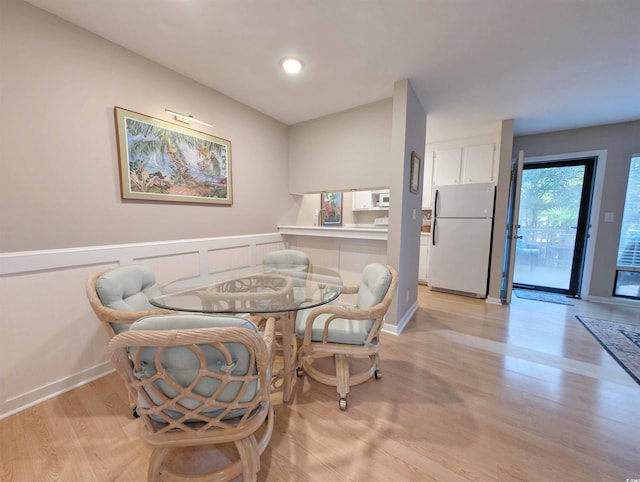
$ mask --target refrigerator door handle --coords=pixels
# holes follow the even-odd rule
[[[434,218],[438,216],[438,205],[439,193],[439,189],[436,189],[434,201],[434,205],[433,216]]]
[[[435,246],[436,244],[435,240],[437,224],[437,218],[433,218],[433,223],[431,237],[432,246]]]

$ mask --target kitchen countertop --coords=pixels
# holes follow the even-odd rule
[[[388,236],[388,231],[387,227],[374,227],[370,225],[363,226],[349,225],[343,227],[313,226],[294,226],[280,225],[277,230],[282,234],[287,235],[305,236],[326,237],[340,238],[361,239],[386,241]]]

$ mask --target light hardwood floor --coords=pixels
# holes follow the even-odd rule
[[[383,334],[381,356],[384,377],[352,388],[347,412],[339,411],[335,389],[304,378],[297,381],[292,404],[275,403],[275,432],[261,460],[260,481],[423,481],[621,481],[640,478],[640,389],[575,318],[576,314],[640,324],[640,310],[579,301],[571,306],[515,299],[509,307],[489,305],[482,301],[419,289],[420,309],[401,336]],[[113,374],[0,421],[0,481],[144,481],[150,450],[137,434],[137,423],[130,415],[123,383]]]

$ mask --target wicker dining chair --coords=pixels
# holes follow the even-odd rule
[[[173,311],[158,308],[150,304],[149,297],[158,292],[155,273],[148,267],[143,265],[125,265],[117,268],[96,273],[87,280],[86,291],[89,302],[98,319],[102,322],[110,338],[123,331],[128,330],[131,324],[144,316],[177,313]]]
[[[283,249],[266,253],[263,258],[263,264],[265,273],[290,275],[292,277],[293,289],[293,300],[296,305],[301,305],[307,298],[307,293],[305,276],[312,271],[312,264],[307,254],[299,250],[289,249]],[[282,320],[276,314],[276,339],[274,348],[279,353],[283,353]],[[252,314],[248,317],[261,328],[267,319],[261,315]],[[295,338],[292,338],[291,345],[291,349],[294,354],[297,348]],[[288,313],[283,316],[289,316]]]
[[[153,449],[148,468],[148,480],[155,481],[168,475],[173,480],[181,476],[190,480],[231,480],[241,475],[244,481],[255,481],[260,465],[260,456],[268,444],[273,431],[274,417],[269,395],[271,354],[274,332],[274,319],[267,320],[264,335],[260,334],[254,324],[244,318],[229,316],[211,316],[199,314],[179,314],[163,316],[149,316],[136,321],[129,330],[116,335],[109,343],[109,353],[118,373],[136,395],[141,424],[141,436]],[[197,470],[204,460],[183,455],[185,451],[196,453],[203,448],[214,449],[217,444],[235,444],[239,459],[221,468],[215,466],[213,472],[201,473]],[[181,458],[190,461],[186,467],[175,462]]]
[[[155,274],[150,268],[144,265],[127,265],[108,270],[100,271],[91,276],[86,283],[86,293],[91,307],[110,338],[121,332],[128,330],[132,323],[144,316],[174,314],[176,312],[155,307],[149,303],[149,297],[156,293],[158,289]],[[130,405],[132,416],[137,417],[135,396],[130,393]]]
[[[357,294],[357,304],[353,306],[337,302],[298,312],[296,323],[296,335],[303,340],[299,352],[297,375],[301,376],[305,373],[315,380],[328,385],[335,386],[339,395],[339,406],[342,411],[347,409],[347,395],[351,386],[365,382],[372,376],[379,380],[382,376],[379,357],[380,343],[379,335],[383,322],[383,318],[389,307],[397,287],[397,271],[392,267],[376,263],[366,265],[363,271],[361,282],[358,286],[344,287],[342,294]],[[348,361],[350,357],[368,359],[367,368],[351,374]],[[333,356],[335,363],[335,373],[319,368],[317,360]]]

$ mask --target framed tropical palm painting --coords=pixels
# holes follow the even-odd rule
[[[121,108],[115,107],[115,112],[119,159],[122,199],[232,205],[231,151],[230,141],[188,128]]]

